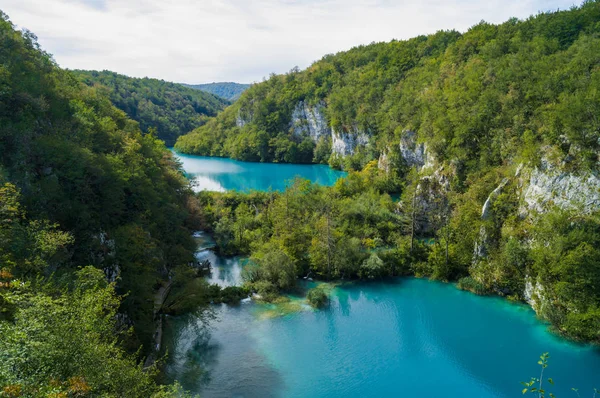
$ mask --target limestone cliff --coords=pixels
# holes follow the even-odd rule
[[[550,166],[546,161],[541,167],[535,168],[528,173],[527,185],[523,195],[522,212],[528,213],[532,211],[543,212],[552,206],[557,206],[563,209],[576,209],[583,212],[590,212],[600,209],[600,178],[591,172],[587,172],[580,174],[575,174]]]
[[[369,136],[364,132],[354,128],[351,132],[338,131],[332,130],[332,153],[343,156],[353,155],[357,147],[365,147],[369,142]]]
[[[420,168],[433,166],[433,159],[428,152],[426,144],[417,142],[417,136],[415,132],[408,130],[403,133],[400,142],[399,147],[401,155],[407,167],[411,167],[416,166],[419,170]]]
[[[308,136],[316,143],[322,137],[331,134],[331,130],[329,127],[324,114],[325,103],[321,103],[315,106],[310,106],[302,100],[296,106],[293,111],[290,124],[293,134],[297,136]]]
[[[322,102],[312,107],[304,101],[300,101],[293,110],[290,123],[290,129],[295,136],[309,136],[316,144],[322,136],[330,135],[332,144],[332,153],[343,157],[354,154],[356,149],[369,143],[369,135],[365,132],[357,128],[352,128],[351,131],[343,131],[334,129],[330,127],[325,116],[326,105]]]

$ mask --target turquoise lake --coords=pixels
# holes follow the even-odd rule
[[[521,397],[521,382],[539,374],[538,357],[544,352],[550,352],[550,365],[546,370],[547,376],[554,378],[556,386],[553,390],[558,397],[574,397],[571,387],[578,387],[582,397],[592,397],[593,387],[600,387],[600,350],[567,342],[548,332],[546,325],[538,321],[529,307],[493,297],[481,297],[456,289],[453,285],[413,278],[405,278],[387,282],[341,285],[332,289],[330,307],[319,311],[311,310],[299,296],[286,305],[270,305],[244,302],[238,306],[214,305],[210,313],[167,318],[164,341],[169,357],[165,372],[168,380],[178,380],[187,389],[205,397]],[[207,249],[198,253],[199,258],[211,258],[216,266],[211,282],[226,285],[238,284],[243,261],[236,258],[219,258]]]
[[[592,397],[594,387],[600,388],[600,349],[571,343],[552,334],[529,307],[496,297],[482,297],[456,289],[454,285],[413,278],[400,278],[386,282],[350,283],[330,287],[330,306],[316,312],[299,297],[290,297],[290,302],[282,305],[260,304],[247,300],[236,306],[216,305],[200,313],[166,318],[163,341],[168,357],[165,369],[166,381],[178,380],[184,388],[203,397],[341,397],[520,397],[523,386],[519,383],[539,376],[538,357],[545,352],[551,353],[545,375],[554,379],[556,386],[550,389],[558,398],[577,397],[571,388],[576,387],[582,397]],[[189,176],[200,175],[217,182],[222,189],[282,189],[284,185],[267,177],[283,166],[291,171],[285,175],[291,178],[301,170],[319,166],[274,165],[236,162],[229,160],[181,156]],[[199,249],[196,255],[199,260],[210,260],[214,268],[208,281],[224,286],[240,284],[244,258],[221,258],[210,249],[215,245],[208,234],[200,232],[196,234]],[[329,174],[326,169],[305,178],[325,184],[332,184],[339,174]],[[231,176],[225,171],[212,173],[199,170],[212,164],[216,167],[230,167],[233,171]]]
[[[287,184],[296,177],[304,178],[316,183],[329,186],[334,184],[336,180],[346,174],[342,171],[334,170],[325,165],[308,165],[288,164],[243,162],[225,158],[206,157],[182,154],[174,152],[181,162],[186,173],[195,183],[194,189],[198,191],[206,190],[211,191],[223,191],[234,190],[244,192],[252,190],[259,190],[263,191],[274,190],[280,191],[284,190]]]

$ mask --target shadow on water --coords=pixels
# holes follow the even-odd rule
[[[224,305],[213,306],[206,312],[169,318],[166,324],[165,347],[169,354],[164,374],[168,382],[178,380],[185,389],[204,398],[217,397],[242,397],[246,398],[261,397],[279,397],[283,388],[283,380],[281,376],[256,349],[257,345],[251,335],[253,319],[248,308],[252,303],[238,307],[228,307]]]
[[[165,373],[170,381],[177,380],[187,389],[204,397],[318,397],[440,396],[433,390],[423,391],[423,383],[443,389],[447,397],[518,397],[522,387],[519,383],[539,374],[538,356],[548,350],[551,356],[548,374],[557,384],[555,392],[558,397],[570,397],[572,386],[586,392],[599,384],[600,351],[586,346],[576,346],[548,333],[546,325],[539,322],[527,306],[510,303],[500,298],[482,297],[458,290],[453,285],[410,278],[384,282],[327,284],[332,303],[325,309],[316,311],[307,306],[302,296],[290,296],[289,301],[279,304],[243,303],[237,307],[212,306],[210,312],[167,318],[164,342],[169,354]],[[306,281],[301,284],[304,290],[320,284]]]

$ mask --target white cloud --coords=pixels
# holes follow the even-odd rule
[[[36,33],[43,48],[52,54],[61,66],[75,69],[107,69],[137,77],[150,76],[172,81],[194,83],[217,81],[251,82],[260,80],[271,72],[282,73],[296,66],[304,68],[325,54],[345,50],[357,45],[394,39],[404,39],[445,29],[465,30],[481,20],[498,23],[514,16],[524,18],[541,10],[566,9],[574,3],[570,0],[270,0],[3,0],[1,8],[19,28],[26,28]]]

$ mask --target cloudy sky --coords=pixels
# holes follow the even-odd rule
[[[52,54],[60,65],[67,68],[110,70],[136,77],[150,76],[176,82],[197,83],[219,81],[256,82],[272,72],[283,73],[295,66],[304,68],[328,53],[334,53],[361,44],[407,38],[444,29],[466,30],[481,20],[497,23],[514,16],[524,18],[539,11],[565,9],[574,4],[573,0],[1,0],[0,7],[18,27],[34,31],[44,49]]]

